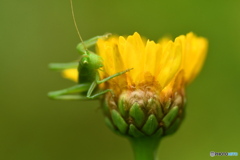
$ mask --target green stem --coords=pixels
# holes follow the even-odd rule
[[[144,137],[140,138],[130,138],[130,141],[132,145],[135,157],[135,160],[157,160],[156,156],[157,154],[157,150],[159,143],[160,139],[159,138],[147,137]]]

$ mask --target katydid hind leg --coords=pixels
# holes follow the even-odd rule
[[[93,81],[90,87],[89,88],[87,93],[87,97],[90,98],[92,93],[96,87],[97,85],[96,81]]]
[[[60,95],[56,97],[53,98],[56,100],[88,100],[90,99],[85,96],[79,95]]]
[[[56,91],[49,92],[48,95],[50,98],[55,99],[61,99],[62,96],[62,100],[63,99],[67,97],[66,94],[79,93],[88,91],[89,87],[90,87],[90,83],[84,83],[82,84],[76,85],[69,88],[64,89]],[[69,94],[68,96],[70,96]]]
[[[98,97],[99,96],[103,95],[108,92],[111,92],[114,97],[114,94],[112,90],[111,89],[107,89],[102,91],[101,91],[93,95],[88,95],[87,98],[93,99]]]

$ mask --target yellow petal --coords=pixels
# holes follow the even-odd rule
[[[184,77],[186,84],[190,83],[197,75],[200,71],[204,62],[206,55],[207,50],[208,42],[205,38],[201,37],[198,37],[191,32],[184,36],[180,36],[175,40],[182,44],[183,50],[183,55],[182,68],[184,71]]]
[[[180,43],[176,42],[169,41],[164,47],[159,59],[158,60],[159,66],[158,64],[159,72],[158,76],[157,78],[163,88],[172,80],[178,71],[181,64],[182,53],[182,49]]]
[[[67,70],[63,70],[62,75],[64,78],[69,79],[73,81],[78,82],[78,70],[76,69],[65,69]]]

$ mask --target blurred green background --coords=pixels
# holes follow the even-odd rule
[[[0,159],[5,160],[82,160],[86,159],[111,160],[133,160],[133,154],[127,140],[112,133],[105,125],[98,101],[51,101],[46,95],[48,91],[60,89],[74,85],[69,81],[61,78],[60,74],[47,69],[47,65],[51,62],[68,62],[74,60],[78,57],[75,47],[79,41],[71,15],[70,4],[68,0],[53,0],[49,1],[35,0],[26,0],[22,1],[14,0],[0,0],[0,122]],[[236,0],[225,1],[209,0],[184,0],[178,1],[144,0],[123,0],[119,1],[101,0],[73,0],[77,22],[81,33],[85,40],[94,36],[108,32],[126,35],[137,31],[142,35],[157,41],[162,35],[170,35],[174,37],[192,31],[209,39],[209,50],[205,65],[201,73],[193,83],[187,88],[188,102],[186,119],[177,133],[162,140],[159,150],[159,157],[163,160],[171,160],[175,159],[182,160],[188,159],[201,160],[210,159],[209,151],[222,152],[240,152],[240,129],[239,125],[240,119],[240,96],[239,92],[240,72],[240,1]],[[226,159],[238,159],[239,157],[220,157]]]

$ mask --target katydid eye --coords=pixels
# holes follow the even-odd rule
[[[83,65],[81,66],[89,64],[89,58],[87,57],[82,57],[81,62],[80,60],[80,64]]]

